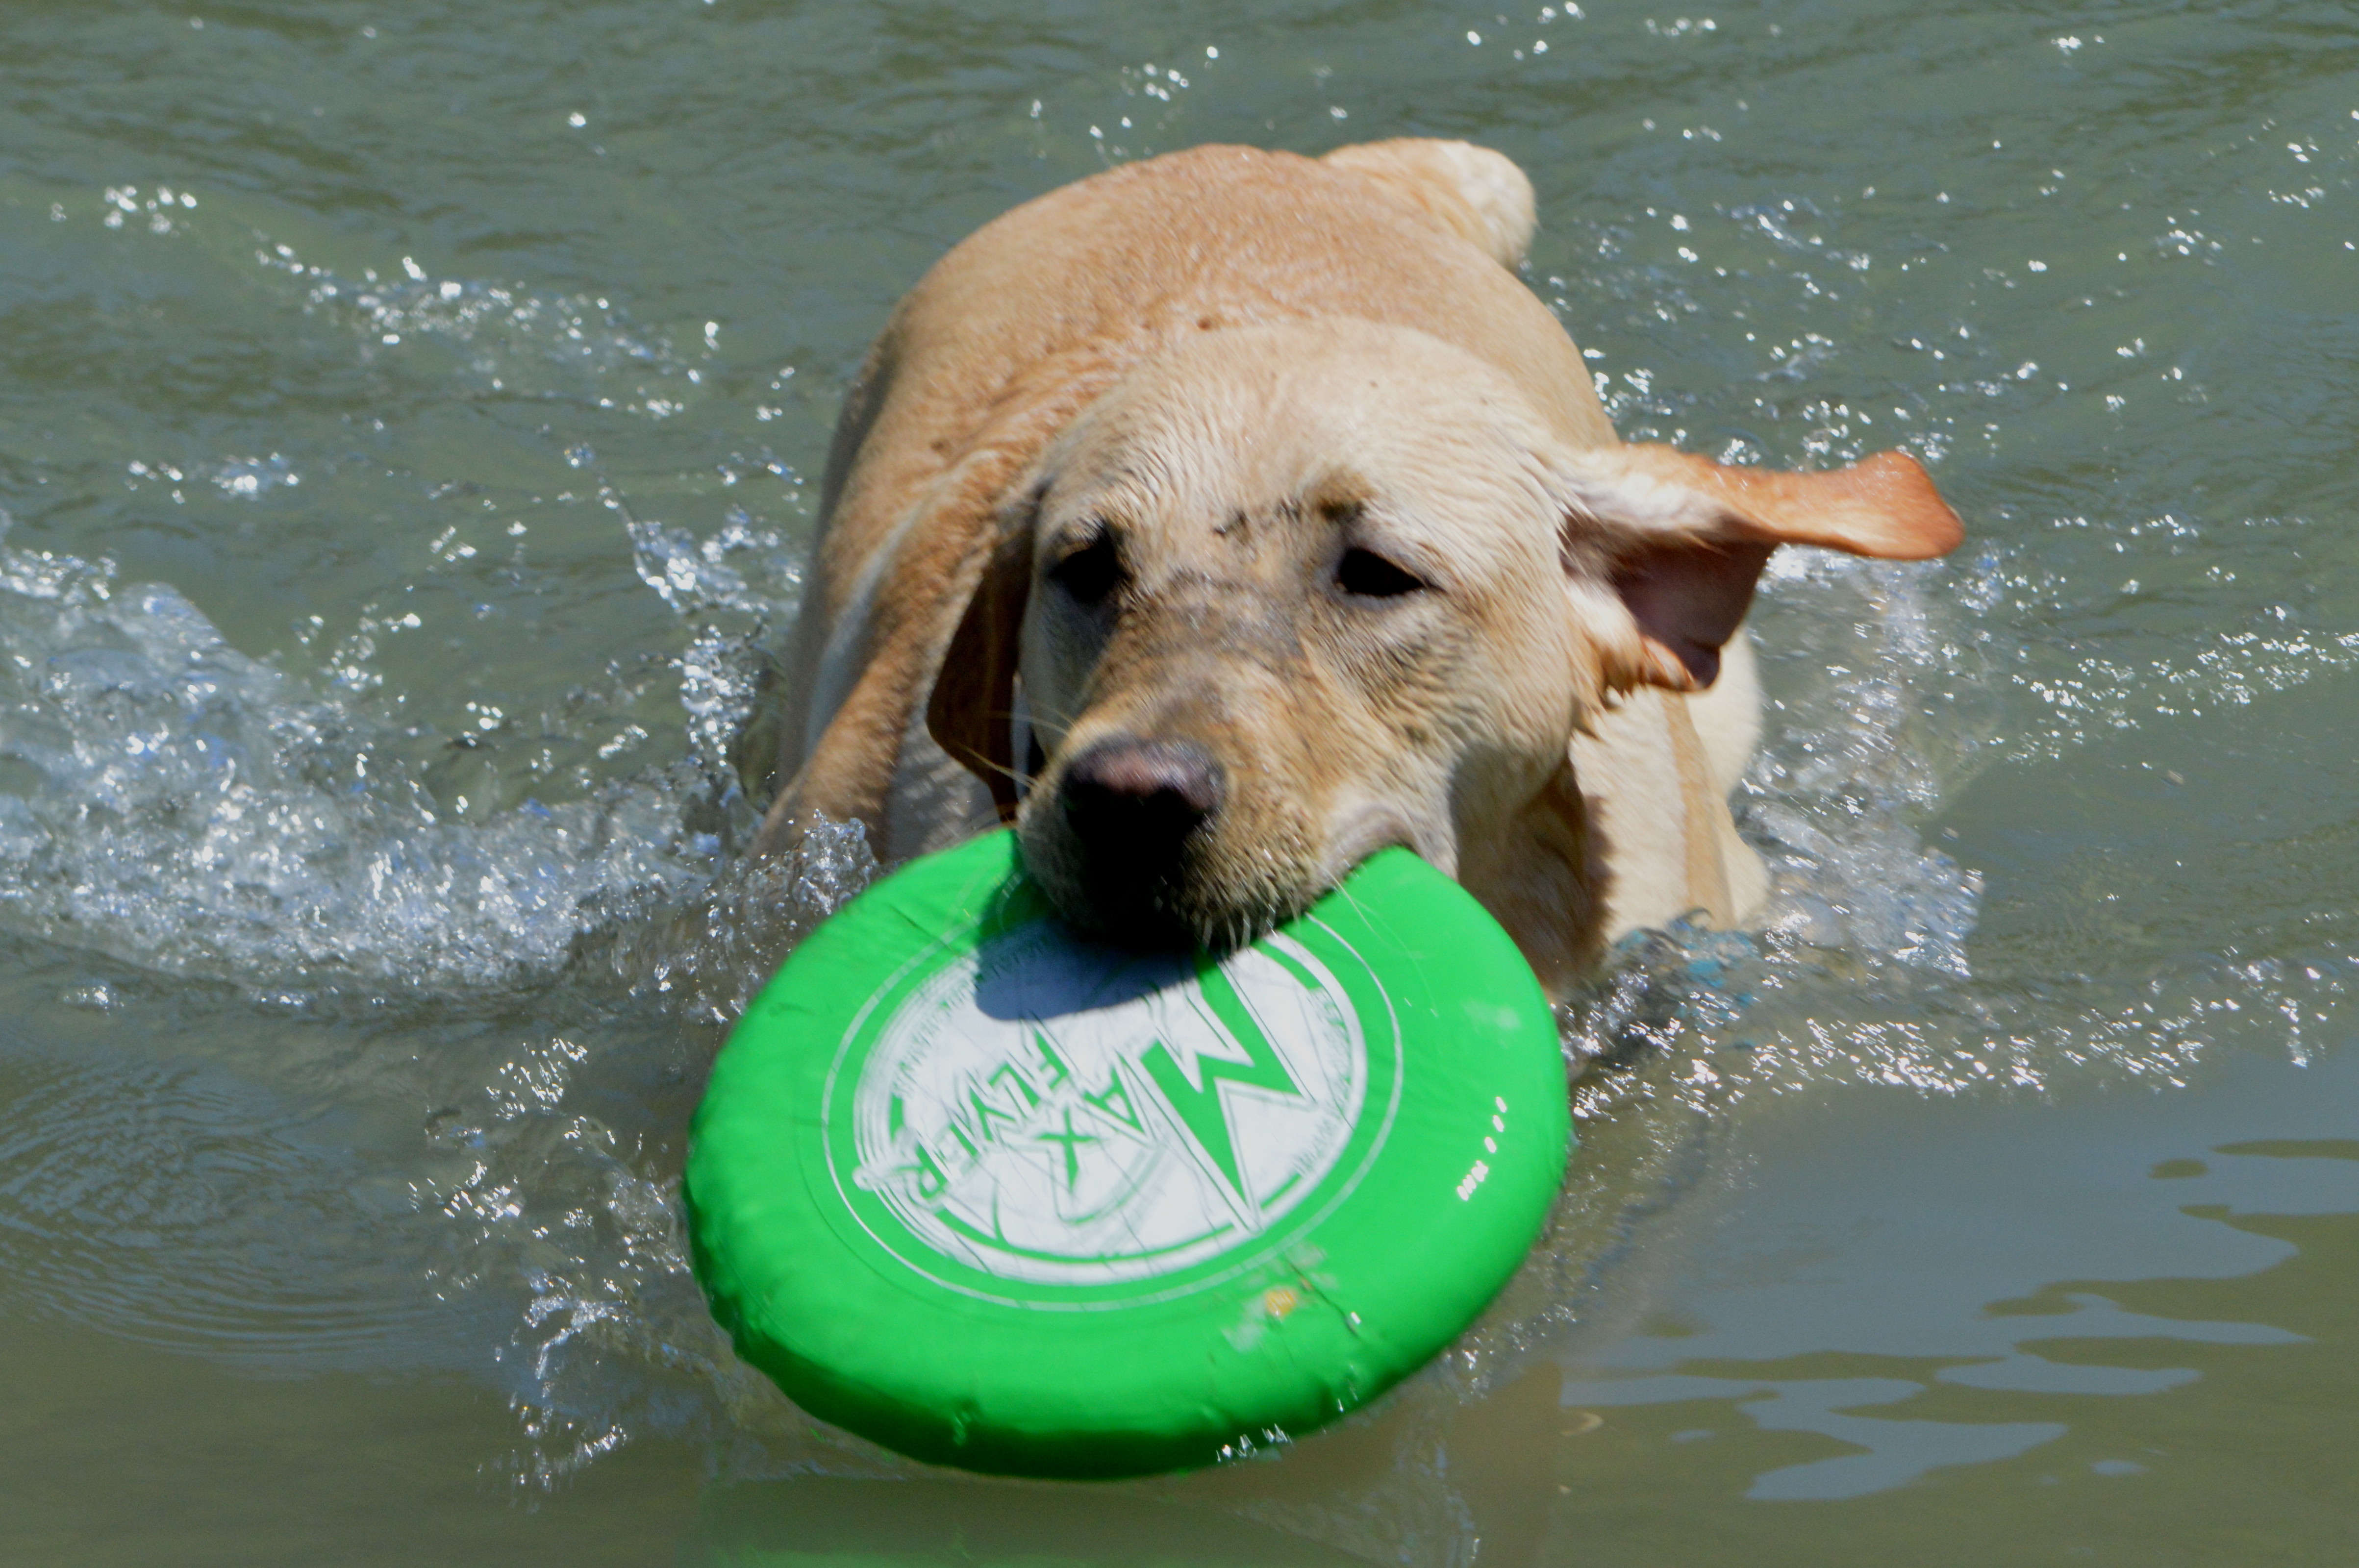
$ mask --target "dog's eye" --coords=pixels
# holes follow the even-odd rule
[[[1366,548],[1353,547],[1345,550],[1337,565],[1335,581],[1345,593],[1370,598],[1392,598],[1421,590],[1430,585],[1386,558]]]
[[[1114,541],[1109,533],[1100,532],[1086,545],[1066,555],[1049,569],[1047,576],[1081,605],[1098,604],[1119,585],[1123,574]]]

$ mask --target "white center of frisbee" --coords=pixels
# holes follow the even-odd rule
[[[900,1002],[855,1070],[851,1181],[880,1197],[913,1236],[943,1257],[1000,1279],[1057,1285],[1100,1285],[1157,1278],[1248,1246],[1316,1192],[1349,1144],[1367,1096],[1367,1045],[1359,1019],[1336,978],[1298,941],[1276,935],[1201,975],[1188,958],[1112,956],[1045,921],[1005,933],[952,960]],[[842,1129],[824,1130],[841,1171]]]

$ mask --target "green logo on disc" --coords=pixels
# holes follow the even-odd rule
[[[1199,1288],[1267,1254],[1317,1218],[1363,1172],[1388,1130],[1398,1086],[1397,1033],[1381,993],[1348,946],[1277,935],[1224,959],[1123,956],[1077,941],[1052,921],[1032,920],[958,952],[889,1003],[865,1009],[846,1037],[832,1076],[821,1131],[838,1188],[870,1238],[929,1279],[977,1293],[1080,1303]],[[1348,989],[1328,960],[1359,971]]]

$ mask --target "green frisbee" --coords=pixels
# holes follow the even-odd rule
[[[684,1188],[695,1273],[739,1351],[809,1412],[919,1459],[980,1471],[1050,1477],[1112,1477],[1191,1467],[1305,1433],[1367,1401],[1425,1362],[1473,1321],[1514,1272],[1540,1230],[1561,1180],[1571,1138],[1564,1074],[1551,1011],[1512,942],[1465,892],[1406,850],[1381,851],[1309,912],[1251,946],[1223,956],[1133,954],[1077,937],[1023,872],[1013,836],[1003,831],[903,867],[810,935],[748,1011],[719,1057],[691,1129]]]

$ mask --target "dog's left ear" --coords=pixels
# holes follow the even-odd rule
[[[1019,805],[1013,734],[1016,676],[1020,656],[1020,640],[1032,572],[1033,523],[1040,497],[1031,489],[1000,513],[997,533],[963,614],[949,643],[927,706],[927,726],[931,737],[951,758],[976,774],[989,790],[1001,822],[1013,821]]]
[[[1623,689],[1647,683],[1680,691],[1703,690],[1718,675],[1721,648],[1743,621],[1762,568],[1780,544],[1811,545],[1886,559],[1928,559],[1946,554],[1962,541],[1962,525],[1919,464],[1904,453],[1887,450],[1839,471],[1796,472],[1721,465],[1661,445],[1629,445],[1560,453],[1549,468],[1564,515],[1560,552],[1583,630],[1597,644],[1608,685]]]

